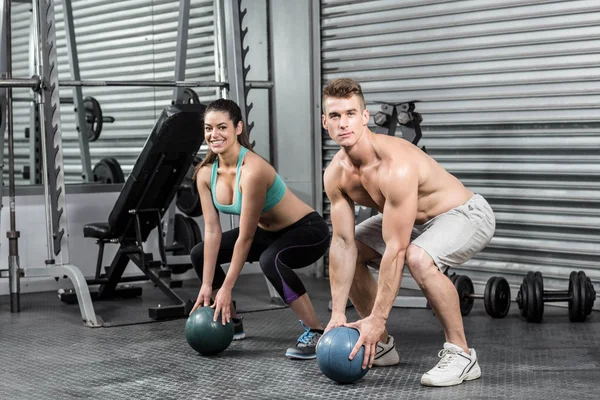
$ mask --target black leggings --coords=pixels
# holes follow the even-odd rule
[[[307,292],[304,285],[293,269],[303,268],[315,262],[325,254],[330,242],[330,235],[328,226],[322,217],[316,212],[311,212],[293,224],[279,231],[272,232],[257,228],[246,262],[253,262],[258,261],[263,272],[285,302],[289,304]],[[220,289],[226,276],[220,264],[231,262],[234,246],[239,234],[239,227],[223,233],[216,264],[217,264],[213,281],[213,290]],[[191,261],[198,276],[202,281],[203,272],[204,242],[196,245],[191,251]]]

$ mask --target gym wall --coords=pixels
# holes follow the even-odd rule
[[[571,270],[583,269],[596,283],[600,278],[599,248],[600,195],[598,154],[600,150],[600,66],[598,62],[600,3],[593,1],[472,0],[468,1],[413,0],[349,1],[321,0],[322,82],[344,76],[361,81],[371,116],[381,108],[375,101],[392,102],[419,100],[416,110],[423,115],[423,137],[419,145],[426,145],[427,152],[474,191],[486,197],[496,212],[497,222],[496,236],[482,253],[455,272],[471,276],[475,282],[483,283],[490,275],[504,275],[515,287],[529,270],[542,270],[545,284],[564,288]],[[330,161],[337,148],[324,132],[322,137],[323,165]],[[324,195],[323,207],[328,218],[329,203]]]

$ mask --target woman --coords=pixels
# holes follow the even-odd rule
[[[192,312],[199,307],[209,305],[214,296],[215,319],[221,314],[222,323],[233,321],[235,332],[234,339],[241,339],[245,336],[241,320],[237,315],[233,305],[231,292],[245,262],[258,261],[263,272],[282,298],[297,315],[305,331],[298,340],[296,346],[288,349],[285,356],[297,359],[315,358],[315,346],[324,329],[316,315],[311,302],[302,282],[293,270],[308,266],[323,256],[329,245],[330,236],[328,226],[321,216],[292,193],[270,164],[253,152],[243,123],[240,108],[232,100],[218,99],[207,106],[204,117],[206,142],[209,148],[206,158],[198,165],[194,174],[201,201],[205,225],[204,242],[197,245],[191,251],[192,264],[202,283],[200,291]],[[222,233],[218,212],[240,215],[239,228]],[[226,275],[221,267],[222,263],[231,263]]]

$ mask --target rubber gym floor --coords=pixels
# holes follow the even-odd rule
[[[594,311],[585,323],[570,323],[566,308],[548,307],[540,324],[527,323],[521,316],[514,302],[506,319],[496,320],[487,316],[482,301],[478,301],[464,322],[469,345],[478,351],[483,378],[454,387],[430,388],[419,385],[420,375],[436,365],[444,339],[440,325],[431,310],[393,308],[388,321],[389,332],[396,338],[401,361],[398,366],[372,369],[362,380],[350,385],[338,385],[320,373],[315,360],[293,362],[284,356],[286,348],[293,345],[302,330],[291,309],[271,306],[263,275],[242,275],[233,294],[243,312],[246,340],[233,342],[225,352],[213,357],[201,357],[189,347],[184,336],[185,319],[151,322],[147,319],[147,308],[167,299],[155,288],[146,284],[142,298],[95,303],[96,312],[106,323],[107,327],[89,328],[82,325],[78,307],[60,302],[55,292],[21,294],[21,313],[11,315],[8,296],[0,296],[0,399],[318,399],[480,399],[598,399],[600,374],[600,314]],[[328,281],[303,278],[321,320],[325,325],[329,319],[328,302],[330,298]],[[182,290],[197,294],[198,281],[185,281]],[[348,320],[355,320],[357,315],[353,309],[348,309]]]

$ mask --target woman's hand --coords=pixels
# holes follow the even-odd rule
[[[190,313],[191,314],[197,309],[204,306],[209,306],[211,301],[212,289],[211,285],[208,285],[202,284],[199,294],[195,303]]]
[[[221,316],[222,324],[225,325],[230,322],[231,318],[231,313],[232,297],[231,290],[224,287],[222,287],[218,292],[215,298],[215,302],[211,307],[215,309],[213,322],[216,322],[220,312]]]

